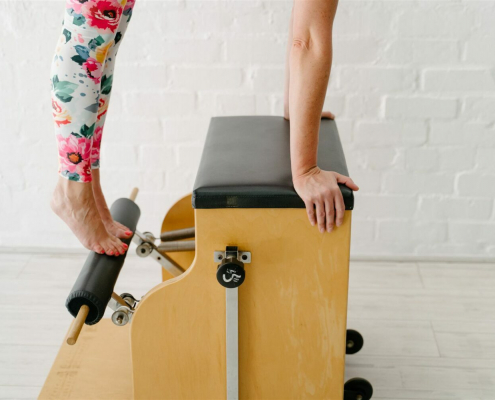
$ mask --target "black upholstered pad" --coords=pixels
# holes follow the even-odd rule
[[[289,140],[289,122],[281,117],[269,116],[244,116],[240,117],[217,117],[212,119],[210,125],[193,191],[192,203],[195,209],[216,208],[304,208],[304,204],[293,188],[290,165]],[[331,120],[321,120],[318,153],[318,166],[323,169],[339,172],[344,175],[348,175],[344,154],[335,122]],[[346,186],[340,185],[347,211],[353,209],[353,193]]]

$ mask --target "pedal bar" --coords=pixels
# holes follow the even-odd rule
[[[66,301],[66,307],[75,318],[84,304],[89,307],[88,316],[83,320],[86,324],[91,325],[96,324],[103,316],[107,305],[112,295],[116,281],[126,258],[127,252],[117,257],[104,254],[98,254],[91,251]],[[140,210],[135,202],[127,198],[122,198],[115,201],[109,209],[114,220],[123,224],[129,228],[134,233],[140,216]],[[127,239],[121,239],[125,244],[130,245],[132,237]]]

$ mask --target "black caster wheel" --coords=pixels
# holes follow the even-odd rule
[[[346,354],[354,354],[360,351],[363,346],[364,342],[363,336],[357,331],[349,329],[348,328],[346,335]]]
[[[362,378],[352,378],[345,383],[344,388],[344,400],[370,400],[373,394],[373,389],[371,384],[366,380]]]

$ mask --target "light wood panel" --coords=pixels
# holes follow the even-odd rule
[[[62,399],[66,400],[77,399],[117,399],[121,400],[132,399],[132,368],[130,355],[129,332],[129,325],[121,327],[115,325],[108,319],[103,319],[98,324],[91,326],[85,325],[76,344],[72,347],[64,341],[38,399],[45,400]]]
[[[161,233],[181,229],[193,227],[195,226],[194,219],[194,212],[191,201],[191,195],[189,194],[178,201],[170,208],[165,217],[162,224]],[[195,251],[189,251],[185,252],[170,252],[166,254],[181,266],[185,271],[191,265],[195,255]],[[162,268],[162,277],[163,281],[173,278],[173,277],[169,272]],[[193,239],[184,239],[187,240],[195,240]]]
[[[322,234],[308,223],[305,211],[301,209],[221,209],[217,210],[196,210],[196,257],[191,268],[179,277],[165,281],[146,294],[134,317],[131,328],[132,357],[134,369],[134,393],[136,399],[221,399],[226,397],[225,365],[225,290],[216,280],[216,264],[213,259],[214,250],[224,250],[226,245],[237,245],[240,249],[252,252],[252,263],[246,265],[246,280],[239,290],[240,380],[240,399],[337,399],[343,396],[349,249],[351,212],[346,212],[343,225],[330,234]]]

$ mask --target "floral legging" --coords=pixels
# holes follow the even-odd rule
[[[92,178],[91,169],[99,168],[101,140],[112,88],[116,55],[132,15],[135,0],[67,0],[62,29],[51,67],[51,94],[54,121],[59,153],[59,173],[67,179],[79,182],[91,182]]]

